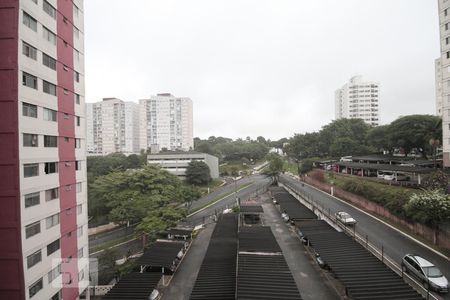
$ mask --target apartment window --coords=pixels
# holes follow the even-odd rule
[[[61,274],[61,264],[60,264],[57,266],[49,272],[48,273],[48,282],[49,284],[56,278]]]
[[[56,19],[56,9],[50,4],[45,0],[43,2],[43,9],[48,15],[54,19]]]
[[[49,299],[51,300],[61,300],[62,298],[62,290],[59,291],[54,295]]]
[[[64,142],[69,142],[69,138],[68,137],[64,137]]]
[[[446,58],[449,59],[450,57],[450,51],[446,52]]]
[[[445,26],[445,30],[448,30],[449,28],[449,23],[446,23]]]
[[[450,37],[446,37],[445,39],[447,46],[450,42]]]
[[[27,238],[29,238],[39,233],[40,233],[40,221],[37,221],[37,222],[27,225],[25,229],[26,237]]]
[[[56,35],[48,29],[45,27],[43,27],[43,38],[51,43],[51,44],[56,45]]]
[[[83,214],[82,213],[82,204],[78,204],[80,205],[77,205],[77,215]]]
[[[76,60],[79,61],[80,59],[80,54],[78,50],[74,49],[74,52]]]
[[[27,194],[24,196],[25,200],[25,208],[30,207],[41,204],[40,203],[40,193],[38,192],[33,193]]]
[[[48,229],[53,227],[59,224],[60,222],[60,217],[59,213],[58,213],[46,218],[46,228]]]
[[[72,215],[72,210],[73,209],[69,208],[65,210],[67,216],[68,215]]]
[[[79,127],[81,122],[81,118],[78,116],[76,116],[76,126],[78,126]]]
[[[50,201],[58,198],[59,196],[59,188],[57,187],[45,191],[45,197],[46,201]]]
[[[84,269],[82,270],[78,273],[78,280],[79,282],[83,280],[84,278]]]
[[[75,100],[76,104],[80,104],[80,95],[79,94],[75,94]]]
[[[74,25],[73,29],[74,33],[74,35],[78,40],[79,36],[79,31]]]
[[[70,94],[69,93],[68,89],[65,89],[64,87],[64,94],[66,95]]]
[[[77,138],[75,140],[75,148],[81,148],[81,139]]]
[[[83,252],[83,248],[80,248],[77,253],[77,257],[80,258],[82,258],[84,254]]]
[[[71,185],[70,184],[65,186],[65,191],[67,191],[67,192],[71,191]]]
[[[42,255],[41,250],[39,250],[34,253],[28,256],[27,259],[27,267],[28,269],[32,267],[38,263],[42,260]]]
[[[58,163],[56,162],[46,162],[45,165],[45,170],[44,168],[45,174],[50,174],[57,173],[58,171]]]
[[[44,53],[43,52],[42,61],[43,65],[47,66],[48,67],[53,70],[56,70],[56,60],[50,56]]]
[[[33,75],[29,74],[25,72],[22,72],[22,83],[23,85],[31,88],[36,89],[38,88],[37,79],[37,77]]]
[[[68,113],[64,113],[64,119],[69,119],[69,114]]]
[[[57,111],[45,108],[44,107],[43,112],[44,120],[48,121],[52,121],[56,122],[57,120]]]
[[[58,250],[60,249],[60,239],[58,239],[53,242],[47,245],[47,256],[51,255],[52,254]]]
[[[83,226],[79,226],[81,227],[78,227],[77,232],[77,237],[81,237],[83,234]]]
[[[56,85],[53,84],[44,80],[43,83],[43,89],[44,93],[50,94],[56,96]]]
[[[36,134],[30,134],[24,133],[23,136],[23,146],[26,147],[38,147],[38,135]]]
[[[37,118],[37,106],[32,104],[27,103],[23,102],[25,103],[22,103],[22,115],[25,116],[30,117]]]
[[[74,4],[73,5],[73,11],[74,15],[78,17],[79,13],[79,11],[78,7]]]
[[[68,71],[68,66],[64,64],[63,67],[64,71]]]
[[[34,47],[28,44],[29,43],[22,42],[22,53],[26,56],[34,60],[37,60],[37,49]]]
[[[81,161],[75,161],[75,169],[76,171],[81,170]]]
[[[37,4],[37,0],[30,0],[33,2],[36,4]]]
[[[75,71],[75,81],[78,82],[80,81],[80,74],[79,73]]]
[[[23,12],[23,24],[34,31],[37,32],[37,23],[36,19],[35,19],[25,12]]]
[[[39,280],[32,284],[29,288],[29,297],[31,298],[39,292],[43,287],[43,280],[41,277]]]
[[[78,193],[82,192],[82,183],[80,182],[78,183],[76,183],[76,192]]]
[[[44,138],[44,147],[57,147],[57,136],[49,136],[45,135]]]
[[[33,163],[31,164],[24,164],[24,176],[25,178],[30,177],[38,176],[39,174],[39,164],[37,163]]]

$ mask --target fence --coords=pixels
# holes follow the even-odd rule
[[[332,226],[340,231],[344,232],[364,247],[377,258],[396,273],[405,279],[404,280],[423,296],[427,299],[433,299],[440,300],[430,293],[429,287],[426,289],[412,277],[405,273],[403,271],[399,264],[397,263],[385,253],[383,244],[377,245],[371,241],[369,235],[355,226],[349,227],[337,221],[336,217],[331,213],[330,209],[325,207],[316,201],[315,201],[313,195],[303,190],[298,190],[291,186],[286,182],[280,182],[279,185],[284,187],[287,191],[297,199],[304,205],[311,209],[313,212],[317,214],[319,218],[327,221]]]

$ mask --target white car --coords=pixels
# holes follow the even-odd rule
[[[410,254],[406,254],[403,258],[401,264],[403,272],[407,272],[415,276],[424,283],[425,287],[440,293],[448,293],[449,289],[449,283],[447,279],[435,265],[423,258],[417,255]]]
[[[355,225],[357,222],[351,215],[345,212],[341,211],[335,213],[336,220],[340,222],[345,225]]]

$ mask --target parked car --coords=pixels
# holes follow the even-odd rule
[[[329,267],[326,262],[322,259],[318,253],[315,253],[315,257],[316,261],[318,264],[322,269],[329,269]]]
[[[340,222],[345,225],[355,225],[357,222],[351,215],[345,212],[341,211],[335,213],[336,220]]]
[[[430,262],[423,258],[417,255],[410,254],[406,254],[402,259],[401,266],[403,271],[411,274],[420,280],[424,284],[425,288],[429,288],[437,292],[446,293],[449,291],[449,282],[439,269]]]

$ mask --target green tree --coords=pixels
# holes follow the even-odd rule
[[[448,188],[450,178],[448,174],[442,171],[438,170],[438,171],[425,175],[422,181],[422,186],[427,189],[432,190],[441,190],[442,192],[446,192]]]
[[[434,242],[436,243],[438,237],[437,234],[442,223],[450,221],[450,196],[445,194],[439,190],[426,190],[420,193],[416,193],[411,196],[409,202],[405,206],[406,213],[413,219],[421,223],[429,225],[435,229],[435,238]]]
[[[379,125],[381,126],[374,127],[370,129],[369,130],[367,134],[367,141],[369,146],[370,146],[378,152],[382,152],[383,150],[388,151],[391,153],[393,149],[393,143],[392,145],[391,140],[389,137],[391,133],[390,126],[388,125]]]
[[[313,169],[313,160],[311,159],[305,159],[301,161],[300,166],[300,174],[297,175],[304,174],[305,174],[309,172]]]
[[[439,117],[430,115],[411,115],[407,116],[401,117],[393,121],[389,126],[389,135],[390,143],[395,147],[404,148],[405,156],[414,148],[416,149],[426,158],[428,154],[432,153],[431,147],[429,143],[430,139],[440,139],[442,136],[442,128],[438,125],[441,122]]]
[[[203,185],[207,184],[211,181],[210,170],[208,166],[205,162],[199,161],[191,161],[188,166],[186,170],[186,181],[191,184],[198,185]]]
[[[266,168],[264,172],[265,174],[270,176],[273,178],[274,182],[277,182],[280,173],[283,172],[284,164],[282,157],[275,153],[269,153],[266,157],[266,159],[269,163],[268,167]]]

